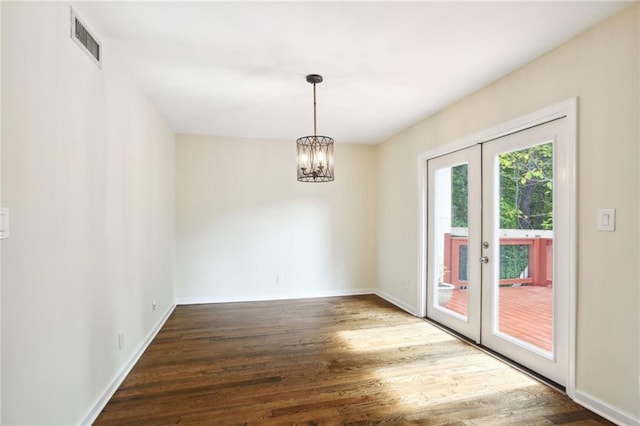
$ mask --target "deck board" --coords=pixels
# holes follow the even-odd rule
[[[550,351],[552,347],[552,322],[553,290],[551,286],[522,286],[518,287],[504,287],[500,288],[499,316],[500,331],[510,335],[516,338],[535,345],[546,351]],[[466,314],[467,290],[454,290],[450,301],[445,307],[462,315]]]

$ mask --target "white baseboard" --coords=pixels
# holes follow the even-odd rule
[[[371,288],[365,288],[361,289],[335,290],[287,294],[242,296],[220,297],[207,296],[201,297],[177,297],[177,305],[205,304],[243,302],[256,302],[261,301],[284,300],[311,298],[331,297],[342,296],[376,294],[376,290]]]
[[[379,289],[375,289],[373,293],[393,304],[403,310],[411,314],[412,315],[417,316],[415,308],[410,306],[387,293]]]
[[[576,389],[574,393],[574,401],[579,404],[605,418],[619,425],[630,426],[640,426],[640,418],[634,416],[630,413],[625,412],[617,408],[612,406],[585,392]]]
[[[79,423],[81,425],[91,425],[96,419],[121,384],[130,372],[167,320],[177,305],[171,305],[158,322],[121,370],[120,372],[104,390],[96,400],[83,418]]]

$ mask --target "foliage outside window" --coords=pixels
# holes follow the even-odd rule
[[[452,167],[451,173],[452,185],[452,226],[465,228],[468,227],[468,168],[467,164]]]
[[[520,229],[553,230],[553,225],[553,163],[552,159],[553,151],[552,142],[524,149],[499,155],[500,179],[500,229]]]
[[[546,143],[521,150],[498,155],[499,166],[500,192],[500,229],[553,230],[553,143]],[[451,207],[452,227],[468,228],[468,167],[466,163],[451,168]],[[519,277],[527,268],[529,255],[527,246],[502,246],[501,251],[501,261],[500,274],[502,279]]]

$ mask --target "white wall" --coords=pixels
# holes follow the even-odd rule
[[[637,39],[636,43],[638,53],[637,58],[637,66],[640,71],[640,29],[636,29],[636,33]],[[638,352],[640,352],[640,314],[638,314],[636,319],[638,324],[636,332],[637,332],[637,337],[636,344]],[[636,117],[636,121],[638,128],[638,135],[640,135],[640,106],[639,106]],[[640,7],[636,7],[636,21],[640,23]],[[637,97],[639,105],[640,103],[640,84],[637,84]],[[640,289],[638,292],[638,310],[640,313]],[[640,373],[640,356],[637,357],[638,371]],[[640,241],[640,225],[638,228],[638,234],[637,241]],[[638,173],[638,188],[640,188],[640,173]],[[638,277],[640,277],[640,262],[638,262]],[[640,164],[640,148],[638,151],[638,164]],[[638,379],[640,389],[640,376]]]
[[[356,293],[375,287],[375,147],[369,146],[337,144],[335,148],[335,181],[330,183],[301,183],[296,181],[295,142],[178,135],[176,153],[176,289],[179,303],[213,301],[256,300]]]
[[[2,339],[0,333],[0,424],[2,417],[2,343]],[[2,304],[2,247],[0,243],[0,332],[2,329],[2,312],[1,310]],[[0,82],[2,81],[2,8],[0,5]],[[0,179],[1,181],[1,162],[2,140],[2,114],[1,101],[0,104]],[[2,200],[1,193],[1,189],[2,185],[0,181],[0,205]],[[0,99],[2,98],[2,86],[0,83]]]
[[[2,204],[11,208],[11,238],[2,242],[2,424],[70,424],[79,423],[175,300],[172,279],[174,228],[174,135],[156,111],[123,72],[109,46],[104,46],[104,66],[100,71],[69,37],[69,3],[22,3],[2,2]],[[125,331],[125,349],[118,352],[117,334]],[[152,313],[151,298],[157,299],[158,309]]]
[[[638,220],[640,216],[638,199],[640,158],[639,101],[639,7],[635,5],[508,76],[465,98],[378,146],[378,284],[380,289],[412,307],[417,308],[416,284],[406,289],[397,283],[417,276],[418,230],[418,158],[419,154],[572,97],[579,96],[579,218],[577,352],[577,389],[584,400],[605,404],[640,423],[639,366],[640,350],[639,286],[640,276],[637,264],[640,257]],[[615,233],[596,232],[596,208],[612,207],[617,209],[617,228]]]

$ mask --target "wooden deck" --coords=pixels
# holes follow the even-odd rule
[[[247,303],[178,306],[165,325],[97,419],[96,425],[183,424],[221,425],[367,425],[378,424],[429,425],[591,425],[610,423],[576,404],[559,392],[538,382],[423,320],[412,316],[375,296],[346,297]]]
[[[500,292],[499,317],[500,331],[536,346],[549,352],[552,347],[552,321],[553,291],[551,286],[522,286],[520,287],[501,287]],[[467,298],[467,290],[454,290],[452,299],[445,307],[465,316]]]

